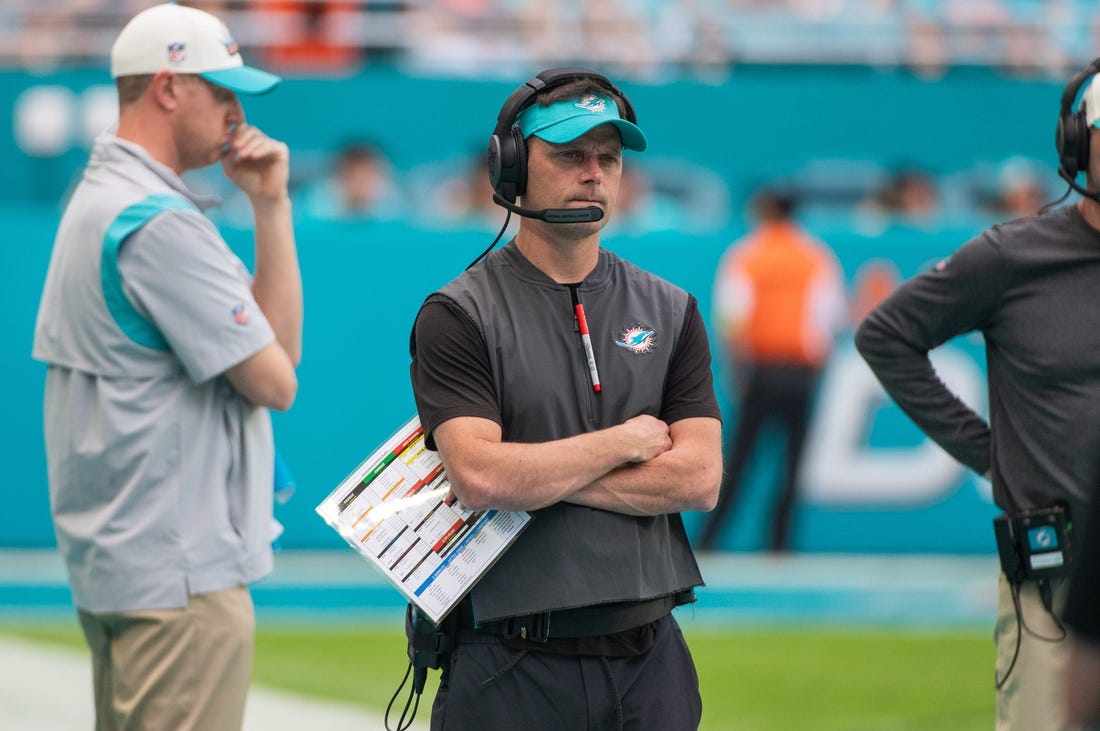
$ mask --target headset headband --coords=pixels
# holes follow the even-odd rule
[[[1064,117],[1073,113],[1072,107],[1082,86],[1094,75],[1100,72],[1100,57],[1091,62],[1088,66],[1076,73],[1071,79],[1063,91],[1061,98],[1061,113]]]
[[[536,96],[544,90],[560,86],[577,79],[586,79],[591,80],[616,95],[617,101],[621,101],[624,112],[624,118],[631,123],[637,124],[636,115],[626,95],[605,76],[594,70],[582,67],[560,67],[546,70],[526,82],[515,90],[506,101],[499,114],[494,132],[499,138],[506,135],[514,124],[520,112],[532,103]]]

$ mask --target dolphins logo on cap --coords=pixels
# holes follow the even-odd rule
[[[607,101],[604,97],[593,94],[588,94],[575,102],[575,106],[595,114],[600,114],[604,112],[606,107]]]

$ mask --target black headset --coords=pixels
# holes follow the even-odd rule
[[[580,67],[558,67],[543,71],[516,89],[507,99],[498,116],[495,128],[488,145],[488,168],[490,180],[496,194],[506,202],[513,203],[526,192],[527,178],[527,148],[523,133],[518,126],[516,118],[534,99],[539,93],[577,79],[588,79],[616,95],[622,100],[626,120],[636,125],[637,119],[633,107],[623,92],[603,75],[591,69]]]
[[[1087,171],[1090,152],[1090,131],[1084,102],[1074,111],[1074,103],[1080,90],[1090,78],[1100,72],[1100,57],[1074,75],[1062,93],[1059,119],[1056,134],[1056,146],[1058,153],[1059,166],[1058,173],[1071,187],[1087,197],[1100,200],[1100,193],[1090,191],[1077,183],[1076,179],[1079,174]]]

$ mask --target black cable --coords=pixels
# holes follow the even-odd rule
[[[396,699],[408,680],[413,668],[411,660],[407,667],[404,677],[387,705],[384,717],[384,723],[386,731],[406,731],[412,726],[419,704],[420,694],[415,692],[415,688],[410,686],[409,696],[406,700],[395,729],[390,728],[389,716]],[[412,705],[411,715],[406,717]]]
[[[1045,204],[1038,210],[1037,215],[1040,215],[1046,212],[1052,208],[1060,204],[1068,198],[1073,189],[1071,186],[1067,186],[1065,193],[1058,199]]]
[[[1038,579],[1038,587],[1042,603],[1061,634],[1056,637],[1045,637],[1033,631],[1024,624],[1025,629],[1034,637],[1039,640],[1053,643],[1062,641],[1068,637],[1068,633],[1065,627],[1061,622],[1053,608],[1053,602],[1052,589],[1048,579]]]
[[[480,255],[467,265],[466,269],[471,268],[489,254],[489,253],[496,245],[500,240],[505,232],[510,222],[512,212],[508,210],[504,223],[496,236],[492,242]]]
[[[1052,639],[1029,628],[1023,618],[1023,612],[1020,612],[1020,623],[1025,630],[1037,640],[1045,642],[1061,642],[1068,637],[1065,626],[1054,611],[1054,601],[1051,592],[1051,584],[1048,579],[1042,578],[1038,580],[1038,593],[1043,602],[1043,607],[1051,618],[1061,634]]]
[[[1007,681],[1018,659],[1021,645],[1022,631],[1026,631],[1030,635],[1040,641],[1053,643],[1062,641],[1067,638],[1068,632],[1054,611],[1051,590],[1048,580],[1039,579],[1037,585],[1043,605],[1060,632],[1060,636],[1052,637],[1042,635],[1030,628],[1025,621],[1019,596],[1020,585],[1016,584],[1010,584],[1017,623],[1017,634],[1014,654],[1009,666],[1005,673],[1004,677],[999,680],[995,677],[996,689],[1000,690]]]
[[[1008,668],[1005,673],[1004,677],[999,680],[995,677],[995,681],[996,689],[999,691],[1007,681],[1017,661],[1021,645],[1022,610],[1019,598],[1019,585],[1012,583],[1010,589],[1012,595],[1017,623],[1017,631],[1016,642],[1013,656]]]

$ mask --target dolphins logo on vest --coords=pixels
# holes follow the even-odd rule
[[[617,346],[625,348],[634,353],[641,354],[652,352],[656,348],[657,340],[655,330],[639,324],[634,324],[622,329],[614,342]]]

